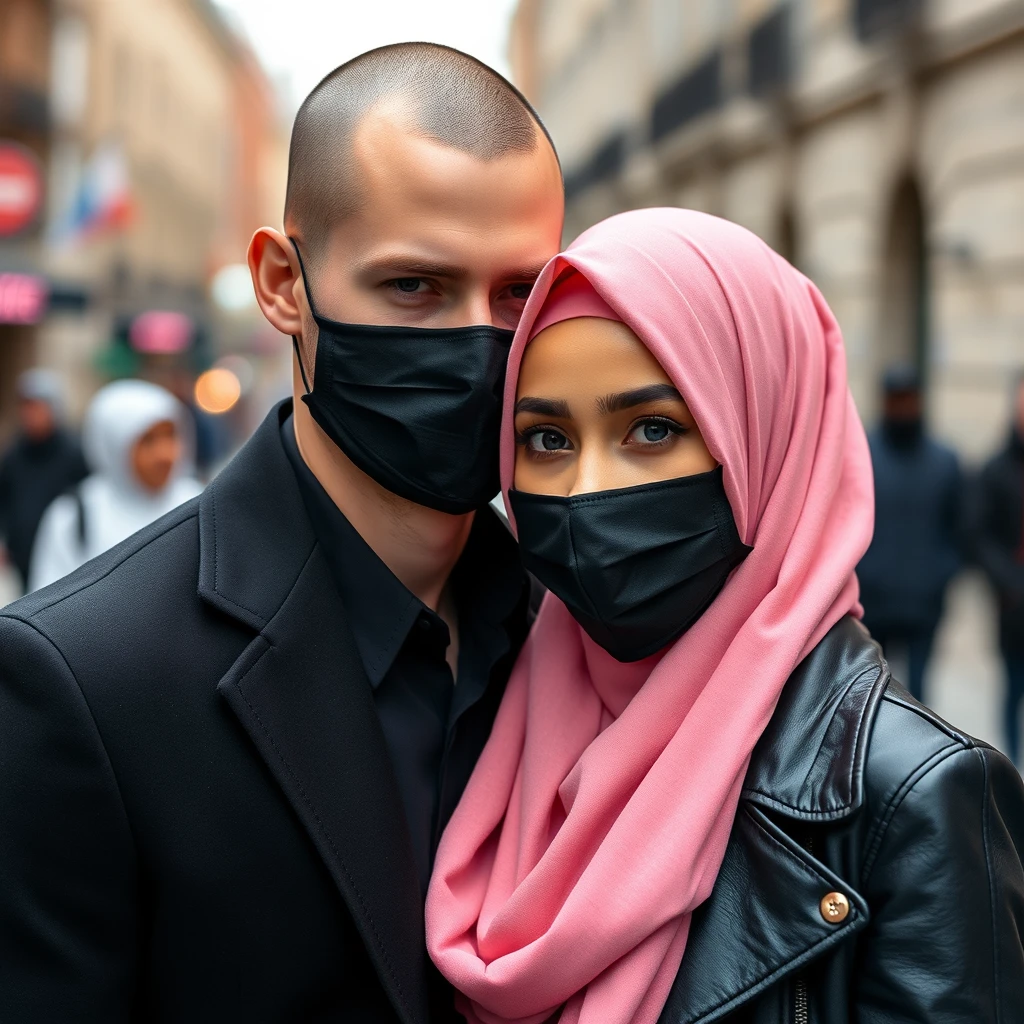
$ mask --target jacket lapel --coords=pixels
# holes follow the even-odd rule
[[[731,837],[712,894],[694,914],[683,961],[660,1019],[663,1024],[712,1024],[866,926],[870,914],[865,900],[848,880],[842,879],[791,838],[791,833],[842,820],[858,812],[863,801],[863,771],[872,722],[890,675],[876,645],[864,643],[865,631],[852,618],[843,618],[790,677],[770,724],[753,753]],[[820,911],[821,898],[834,891],[842,892],[850,902],[849,914],[841,924],[827,923]],[[788,832],[775,821],[787,822]]]
[[[665,1024],[709,1024],[720,1019],[786,975],[793,972],[865,926],[869,916],[866,902],[852,887],[799,847],[757,807],[742,803],[712,896],[695,913],[683,961],[660,1019]],[[819,910],[821,898],[833,891],[842,892],[850,901],[850,912],[841,924],[826,923]],[[721,941],[723,934],[732,937],[728,944]]]
[[[387,993],[404,1024],[424,1024],[427,1019],[427,981],[422,905],[407,822],[370,689],[325,560],[316,544],[279,437],[281,417],[287,413],[279,408],[204,495],[200,510],[201,562],[200,593],[206,600],[260,632],[217,685],[219,691],[237,717],[312,840],[347,905]]]

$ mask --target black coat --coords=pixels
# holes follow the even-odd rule
[[[396,781],[367,681],[322,551],[317,544],[279,436],[287,405],[273,414],[205,493],[62,581],[6,608],[0,619],[0,1022],[15,1024],[151,1024],[356,1022],[426,1024],[432,983],[425,951],[421,892]],[[474,734],[482,748],[501,694],[498,686],[467,714],[479,716]]]
[[[866,621],[877,629],[934,628],[941,615],[945,588],[961,564],[963,484],[955,453],[925,436],[910,444],[893,444],[883,425],[870,433],[869,440],[875,484],[875,526],[872,541],[857,569]]]
[[[788,681],[779,705],[752,758],[730,842],[711,896],[695,913],[682,966],[661,1018],[662,1024],[808,1024],[1016,1024],[1024,1018],[1024,785],[1005,756],[947,725],[893,681],[878,648],[849,617],[836,625]],[[850,909],[841,921],[826,920],[821,907],[835,892],[846,898]]]
[[[24,584],[27,580],[32,547],[41,518],[48,507],[54,500],[86,477],[88,468],[77,440],[64,430],[58,430],[43,442],[30,442],[22,437],[17,439],[0,461],[0,534],[4,539],[10,557]]]
[[[1024,437],[1014,434],[1006,448],[983,467],[974,488],[971,523],[974,553],[997,593],[1000,618],[1000,643],[1004,650],[1024,655]]]

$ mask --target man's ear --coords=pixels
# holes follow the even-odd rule
[[[254,233],[248,248],[247,259],[257,301],[266,319],[282,334],[295,336],[302,334],[302,318],[299,302],[304,300],[304,289],[296,256],[291,243],[283,233],[268,227],[261,227]]]

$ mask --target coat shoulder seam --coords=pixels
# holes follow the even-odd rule
[[[140,554],[156,541],[172,533],[192,520],[198,518],[198,512],[193,510],[190,514],[179,520],[169,524],[157,534],[146,539],[144,543],[127,552],[98,577],[83,581],[71,591],[55,595],[51,601],[36,608],[29,615],[15,614],[6,608],[0,614],[28,624],[41,613],[58,606],[64,602],[81,594],[108,577],[136,556]]]
[[[897,694],[893,694],[888,688],[883,696],[883,700],[895,706],[914,714],[937,731],[955,741],[964,749],[969,749],[977,745],[973,739],[965,734],[958,731],[937,717],[927,709],[920,707],[915,703],[904,699]]]
[[[878,854],[893,819],[907,797],[922,780],[930,775],[937,767],[956,755],[973,749],[953,740],[932,753],[923,761],[916,764],[908,773],[902,781],[880,815],[876,817],[872,835],[866,844],[864,863],[861,874],[861,884],[865,887],[875,866]]]

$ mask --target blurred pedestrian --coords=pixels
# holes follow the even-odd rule
[[[961,517],[963,482],[955,452],[926,435],[923,422],[923,407],[919,375],[911,367],[899,366],[891,368],[883,378],[883,415],[879,426],[868,436],[875,477],[875,529],[873,541],[858,568],[865,623],[888,656],[902,649],[908,659],[906,681],[913,696],[923,701],[923,680],[943,608],[945,589],[961,564]]]
[[[24,587],[27,581],[30,556],[39,524],[47,507],[61,494],[85,478],[88,471],[78,440],[63,424],[63,404],[59,377],[50,370],[34,369],[21,374],[17,384],[18,434],[0,462],[0,531],[8,556]]]
[[[83,443],[93,474],[69,493],[58,498],[46,512],[38,531],[29,570],[29,590],[51,584],[195,495],[202,489],[192,474],[192,443],[186,411],[170,392],[146,381],[126,380],[107,385],[94,398],[84,418]]]
[[[975,554],[997,593],[999,605],[999,641],[1006,668],[1007,684],[1005,711],[1008,754],[1019,763],[1020,749],[1019,713],[1024,694],[1024,374],[1015,387],[1013,418],[1009,439],[1005,446],[981,471],[976,489],[972,527]]]

